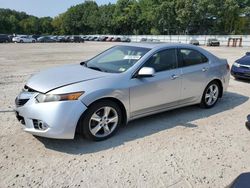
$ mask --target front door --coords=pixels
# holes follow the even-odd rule
[[[131,78],[130,97],[130,110],[132,118],[138,116],[149,113],[153,113],[163,109],[177,105],[180,98],[181,86],[181,80],[180,78],[181,70],[177,68],[177,53],[176,49],[165,49],[154,54],[142,67],[150,67],[154,68],[156,72],[153,77],[135,78]]]

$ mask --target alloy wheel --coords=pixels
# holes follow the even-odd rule
[[[205,96],[205,101],[208,106],[212,106],[217,100],[219,95],[219,89],[217,85],[218,84],[214,84],[210,85],[207,89]]]
[[[102,107],[93,113],[89,121],[89,129],[92,135],[100,138],[105,137],[109,135],[114,131],[118,124],[118,115],[117,111],[114,108],[107,106],[103,107]]]

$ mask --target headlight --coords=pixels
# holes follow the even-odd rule
[[[233,64],[233,66],[240,67],[240,64],[236,62]]]
[[[85,92],[74,92],[76,93],[60,94],[39,94],[36,98],[36,99],[39,103],[48,102],[59,101],[76,100]]]

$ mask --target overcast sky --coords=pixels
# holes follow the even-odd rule
[[[13,9],[19,11],[23,11],[29,14],[40,17],[46,16],[50,16],[52,17],[56,16],[61,13],[65,12],[68,8],[74,5],[85,2],[83,1],[85,0],[0,0],[0,8],[6,8]],[[108,4],[109,2],[114,3],[117,1],[115,0],[96,0],[97,4]]]

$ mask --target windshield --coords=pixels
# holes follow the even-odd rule
[[[97,70],[105,72],[115,73],[119,73],[124,72],[134,65],[137,61],[147,53],[150,49],[146,48],[137,47],[129,46],[116,46],[112,48],[111,48],[90,60],[85,64],[87,68],[88,67]]]

